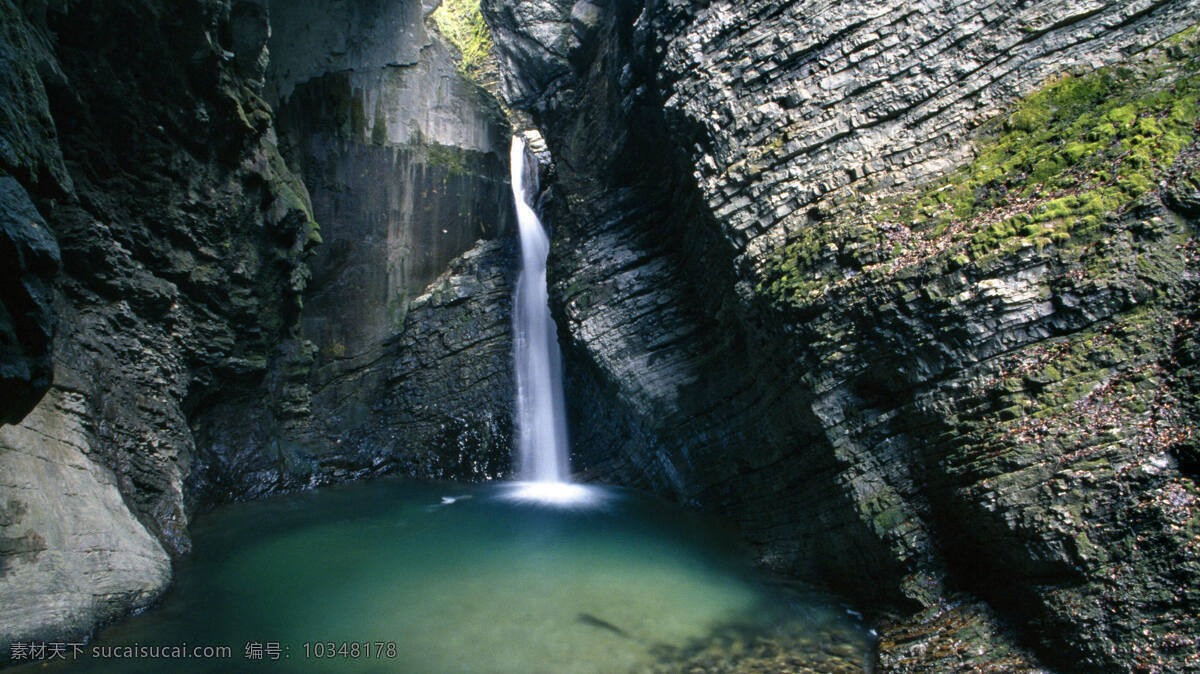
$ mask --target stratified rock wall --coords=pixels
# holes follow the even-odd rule
[[[927,644],[901,621],[884,635],[887,667],[939,669],[937,657],[975,657],[979,667],[1008,646],[955,647],[992,613],[977,607],[982,596],[1055,666],[1086,671],[1188,666],[1197,631],[1194,546],[1189,541],[1197,497],[1186,439],[1197,427],[1188,392],[1186,329],[1194,297],[1193,227],[1175,203],[1190,181],[1129,205],[1092,225],[1105,244],[1053,239],[1033,225],[1026,244],[972,257],[930,239],[883,209],[971,158],[973,130],[1058,75],[1138,62],[1138,55],[1195,22],[1196,1],[992,3],[651,2],[615,5],[581,2],[486,3],[510,103],[533,113],[558,163],[547,219],[554,230],[550,280],[568,360],[577,459],[596,477],[644,485],[734,517],[771,566],[795,573],[816,573],[863,601],[927,607],[917,620],[953,637]],[[1045,377],[1048,353],[1069,363]],[[1004,628],[978,630],[1004,642]],[[1177,175],[1191,175],[1183,154]]]
[[[1042,85],[1050,76],[1121,61],[1192,24],[1198,4],[1187,1],[1079,2],[1072,0],[1024,3],[1007,2],[917,3],[895,1],[834,5],[765,1],[744,3],[713,3],[685,23],[661,23],[666,51],[660,71],[668,116],[696,126],[686,129],[700,145],[686,148],[705,200],[739,255],[760,259],[791,233],[811,225],[812,211],[846,185],[877,199],[961,164],[971,151],[965,134],[1018,97]],[[671,9],[688,4],[666,2]]]

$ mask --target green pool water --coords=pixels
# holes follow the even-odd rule
[[[268,671],[391,672],[613,672],[732,671],[760,663],[791,662],[792,671],[864,671],[872,645],[867,631],[839,604],[820,594],[773,583],[755,573],[747,556],[725,530],[676,506],[633,491],[592,486],[576,494],[583,502],[548,504],[514,498],[512,485],[452,486],[382,480],[226,507],[198,518],[193,527],[194,553],[178,564],[174,585],[159,606],[99,633],[69,671],[140,672]],[[228,647],[227,657],[194,658],[110,657],[129,649],[183,645]]]

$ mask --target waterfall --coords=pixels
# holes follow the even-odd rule
[[[560,351],[548,304],[546,269],[550,241],[530,201],[537,192],[536,164],[527,161],[526,140],[519,134],[513,137],[511,148],[511,181],[518,222],[522,262],[515,293],[513,313],[517,394],[517,414],[518,478],[535,483],[562,483],[568,479],[567,437]]]

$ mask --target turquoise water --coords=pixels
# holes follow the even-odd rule
[[[718,527],[675,506],[629,490],[588,487],[589,504],[564,507],[512,500],[510,487],[498,485],[463,487],[382,480],[221,508],[198,519],[193,528],[194,553],[178,565],[174,586],[158,607],[101,632],[69,671],[138,672],[270,671],[387,672],[613,672],[678,671],[686,664],[772,656],[755,644],[787,644],[799,661],[815,662],[811,671],[861,671],[871,645],[865,630],[837,604],[821,596],[775,585],[756,575],[734,539]],[[97,649],[145,648],[150,646],[227,646],[227,658],[92,658]]]

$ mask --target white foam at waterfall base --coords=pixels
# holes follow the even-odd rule
[[[501,493],[506,500],[549,505],[560,507],[585,507],[597,505],[605,500],[606,494],[602,489],[586,485],[566,482],[514,482],[507,486]]]
[[[528,483],[543,485],[535,489],[522,490],[525,495],[546,497],[546,501],[554,503],[573,493],[568,484],[567,438],[560,349],[549,309],[546,275],[549,239],[531,202],[532,195],[537,191],[536,168],[529,163],[525,139],[520,135],[515,135],[511,147],[511,179],[521,247],[521,268],[514,297],[513,315],[517,393],[517,421],[518,477]]]

